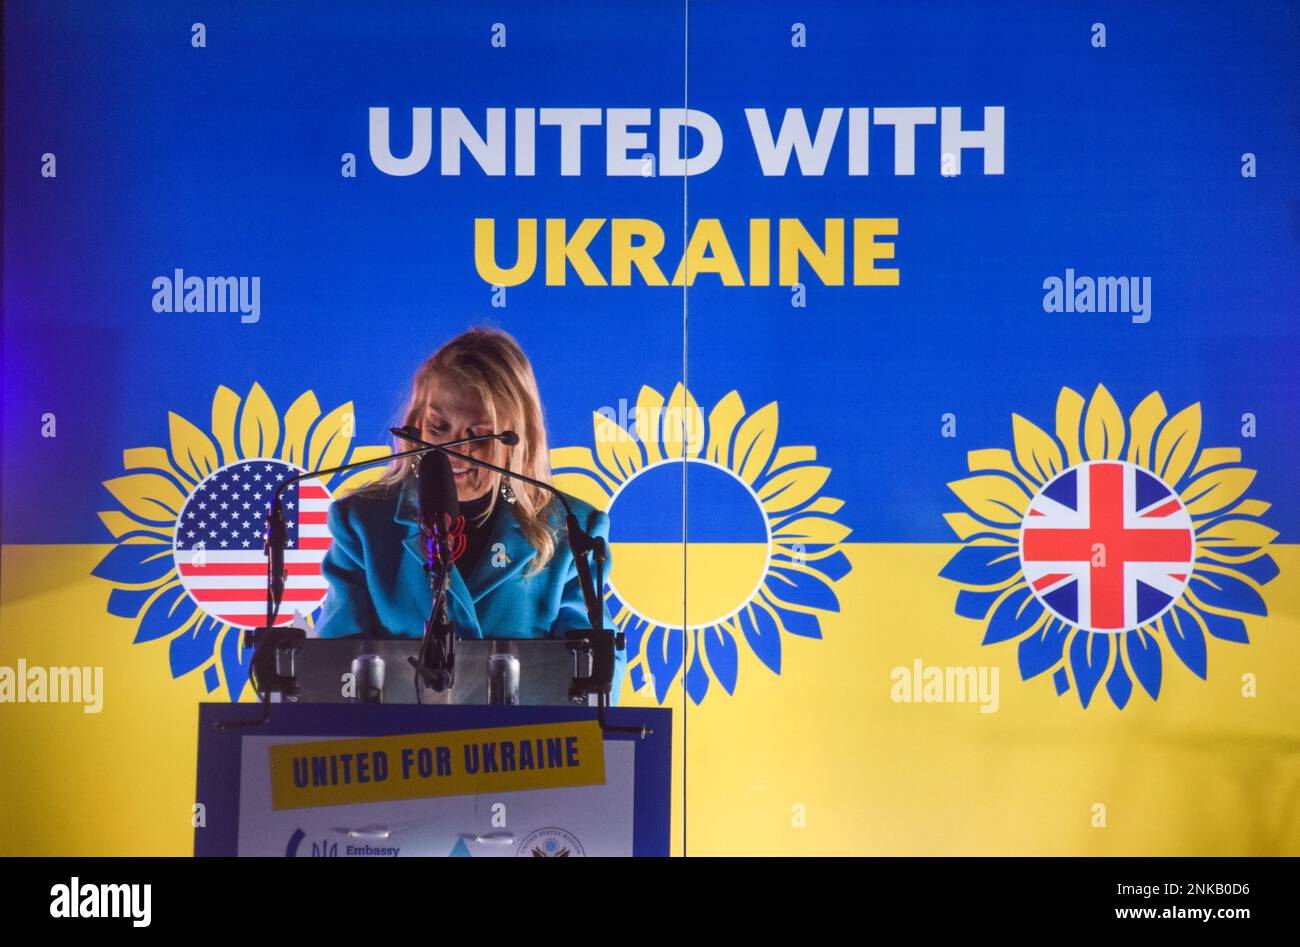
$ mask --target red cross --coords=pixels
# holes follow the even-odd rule
[[[1189,562],[1191,557],[1191,535],[1188,529],[1126,529],[1124,525],[1124,465],[1114,463],[1094,463],[1088,467],[1090,525],[1080,529],[1025,529],[1023,536],[1023,556],[1026,561],[1093,561],[1098,543],[1104,548],[1104,565],[1091,564],[1091,626],[1100,629],[1124,628],[1125,566],[1128,562]]]

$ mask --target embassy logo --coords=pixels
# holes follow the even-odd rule
[[[257,323],[260,318],[260,277],[254,276],[186,276],[181,268],[176,268],[172,276],[157,276],[150,285],[155,292],[152,301],[153,311],[157,313],[213,313],[240,312],[242,323]]]
[[[50,916],[54,918],[131,918],[134,927],[148,927],[151,922],[151,884],[91,884],[82,886],[78,877],[73,876],[68,885],[58,884],[51,888]]]
[[[327,838],[310,844],[310,856],[302,846],[307,837],[303,828],[297,828],[286,845],[285,857],[340,857],[340,844]],[[400,851],[400,847],[379,847],[363,844],[347,844],[342,855],[348,857],[396,857]]]
[[[563,828],[555,827],[546,827],[537,830],[527,836],[519,846],[517,857],[585,857],[585,852],[577,837]]]

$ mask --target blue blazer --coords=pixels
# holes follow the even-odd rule
[[[316,629],[322,638],[351,635],[420,637],[432,604],[432,591],[424,573],[413,479],[408,477],[401,490],[380,494],[352,494],[330,504],[327,521],[333,540],[321,566],[329,588]],[[524,576],[524,571],[535,555],[508,504],[491,521],[492,531],[481,559],[466,576],[455,566],[449,584],[449,616],[460,638],[531,638],[562,637],[565,631],[589,627],[574,560],[564,535],[563,509],[553,503],[552,524],[558,535],[555,555],[536,575]],[[592,535],[608,539],[609,516],[577,498],[569,497],[577,518]],[[626,651],[618,651],[611,700],[617,702],[626,665]],[[604,607],[606,627],[613,628],[608,607]]]

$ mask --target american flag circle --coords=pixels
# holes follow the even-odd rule
[[[1036,598],[1055,616],[1078,628],[1093,632],[1120,633],[1154,621],[1175,604],[1186,587],[1193,569],[1195,535],[1191,517],[1176,493],[1148,470],[1120,461],[1089,461],[1067,469],[1048,482],[1031,501],[1022,524],[1019,551],[1023,572]]]
[[[174,557],[181,582],[199,609],[216,619],[238,628],[265,626],[267,565],[264,549],[267,513],[275,485],[304,471],[283,461],[252,458],[225,465],[200,482],[187,498],[177,523],[174,541]],[[297,611],[308,615],[319,607],[328,588],[320,567],[331,540],[326,521],[331,495],[317,479],[306,479],[286,489],[282,496],[288,538],[285,559],[288,576],[277,625],[289,624]]]

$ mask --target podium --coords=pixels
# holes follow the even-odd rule
[[[259,704],[200,704],[198,750],[195,856],[397,857],[410,856],[665,856],[669,855],[671,710],[659,708],[611,708],[605,713],[609,724],[649,728],[649,735],[601,731],[594,707],[274,703],[266,725],[221,728],[225,724],[258,719],[264,710]]]

